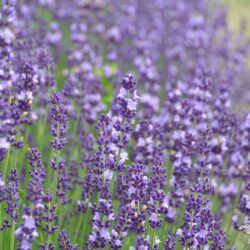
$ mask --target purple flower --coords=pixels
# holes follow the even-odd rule
[[[53,244],[54,243],[50,243],[46,242],[43,244],[39,244],[39,249],[42,250],[54,250],[55,248]]]
[[[168,235],[164,245],[164,249],[167,250],[175,250],[176,248],[176,238],[172,236]]]
[[[131,73],[128,74],[123,78],[121,83],[122,87],[128,91],[134,91],[134,89],[135,91],[136,81]]]
[[[32,217],[31,210],[26,207],[24,209],[24,213],[23,217],[24,219],[24,223],[20,225],[20,226],[15,232],[17,238],[20,243],[19,244],[19,249],[22,250],[31,250],[32,248],[32,244],[38,236],[38,234],[36,230],[36,226],[35,219]]]
[[[0,171],[0,203],[4,201],[5,199],[5,183],[3,179],[2,173]]]
[[[5,208],[5,212],[10,216],[10,220],[12,223],[16,223],[13,221],[17,220],[17,219],[19,215],[18,210],[20,205],[18,189],[19,183],[18,184],[18,179],[17,170],[12,168],[8,177],[7,186],[5,191],[6,191],[5,201],[7,205],[7,208]]]
[[[225,249],[226,245],[236,245],[231,230],[238,230],[239,221],[248,222],[250,210],[250,115],[246,113],[249,101],[247,60],[250,46],[244,36],[244,24],[240,34],[233,34],[228,27],[225,8],[217,5],[210,14],[210,1],[178,0],[133,1],[97,0],[26,1],[22,4],[15,0],[2,0],[0,17],[0,161],[4,166],[0,176],[0,194],[1,210],[5,213],[1,218],[1,229],[17,225],[16,234],[20,249],[31,249],[34,241],[44,250],[60,249],[76,249],[69,236],[74,234],[79,246],[87,250],[95,248],[128,249],[127,243],[133,238],[135,243],[130,249],[174,249],[180,245],[187,249]],[[51,124],[52,169],[47,169],[51,149],[46,148],[41,142],[41,131],[47,139],[47,127],[42,122]],[[24,221],[19,220],[19,203],[28,205],[24,210]],[[22,156],[29,145],[33,145],[28,154],[28,170]],[[117,83],[117,79],[125,70],[133,70],[137,80],[130,72]],[[38,142],[41,146],[41,151],[47,153],[43,163],[39,150],[33,147]],[[222,229],[226,217],[230,217],[227,235]],[[23,147],[16,160],[12,158],[13,150]],[[17,161],[18,171],[10,168]],[[36,232],[42,233],[44,237],[37,237]],[[55,93],[56,89],[61,89],[61,93]],[[34,133],[38,125],[39,133]],[[59,246],[54,245],[57,238]],[[140,89],[140,98],[136,92]]]
[[[149,236],[138,236],[135,241],[135,247],[131,247],[130,250],[136,250],[134,249],[143,250],[150,250]]]
[[[59,244],[59,248],[63,250],[77,250],[77,246],[76,245],[72,245],[67,234],[65,230],[62,230],[59,234],[59,240],[58,238]]]
[[[55,225],[56,221],[58,217],[56,213],[56,205],[52,205],[52,195],[50,191],[48,190],[46,194],[43,194],[43,201],[44,205],[42,211],[42,221],[43,225],[42,229],[46,234],[51,235],[52,235],[57,231],[58,227],[59,226]],[[54,244],[48,240],[43,244],[41,244],[39,245],[40,249],[44,250],[45,249],[53,250],[54,248]]]
[[[68,125],[68,111],[65,105],[64,104],[62,97],[58,94],[54,93],[51,97],[50,102],[53,106],[51,110],[51,117],[52,121],[51,128],[51,133],[54,138],[51,142],[52,147],[56,149],[56,150],[60,150],[64,147],[67,142],[66,138],[66,134]]]
[[[31,209],[31,213],[34,218],[36,222],[36,224],[37,228],[40,224],[42,219],[42,210],[43,206],[42,202],[43,198],[43,186],[45,179],[46,175],[46,171],[42,165],[41,156],[40,152],[35,148],[31,148],[28,153],[28,157],[29,163],[32,167],[30,174],[31,176],[30,181],[28,186],[27,195],[26,199],[32,203],[33,204],[33,208]]]
[[[67,203],[68,201],[67,194],[70,188],[70,178],[66,170],[66,162],[62,159],[60,159],[58,165],[58,177],[57,192],[57,196],[61,199],[63,204]]]

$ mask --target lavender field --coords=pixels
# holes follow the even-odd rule
[[[92,250],[96,249],[151,250],[250,250],[250,45],[248,24],[250,9],[248,0],[228,0],[224,2],[213,0],[1,0],[0,5],[0,250]]]

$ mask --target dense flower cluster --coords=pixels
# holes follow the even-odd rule
[[[240,33],[232,33],[227,25],[227,9],[216,1],[200,0],[129,0],[125,1],[109,0],[60,0],[45,0],[29,1],[3,0],[1,4],[0,21],[0,250],[11,249],[29,250],[33,249],[50,250],[56,249],[71,250],[84,249],[177,250],[181,249],[230,250],[247,248],[247,239],[241,225],[250,225],[250,127],[248,69],[249,44],[244,35],[244,24]]]

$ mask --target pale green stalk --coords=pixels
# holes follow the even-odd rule
[[[4,165],[3,172],[3,180],[5,183],[6,179],[7,171],[8,167],[9,159],[11,148],[10,148],[7,153]],[[3,205],[1,201],[0,206],[0,213],[1,213],[0,220],[0,224],[1,226],[3,222],[4,212]],[[3,248],[3,235],[4,231],[0,231],[0,246],[2,250]]]
[[[241,188],[243,183],[243,179],[241,179],[239,184],[239,188],[238,193],[233,204],[232,212],[230,213],[228,226],[227,229],[226,234],[229,239],[231,237],[229,237],[231,232],[230,233],[231,229],[232,221],[232,216],[235,212],[235,208],[236,208],[240,198],[241,192]]]
[[[15,250],[15,221],[13,220],[11,229],[10,244],[10,250]]]

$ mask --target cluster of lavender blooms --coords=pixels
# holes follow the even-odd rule
[[[203,0],[132,0],[123,1],[111,0],[40,0],[32,1],[2,0],[0,15],[0,249],[82,250],[103,249],[156,250],[194,249],[217,250],[246,249],[248,240],[240,229],[242,224],[250,224],[250,128],[248,68],[249,44],[244,34],[245,28],[244,22],[239,33],[232,33],[228,27],[226,7],[213,1]]]

